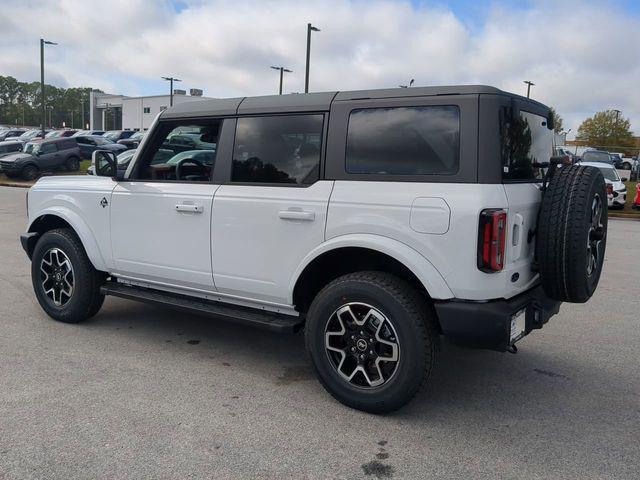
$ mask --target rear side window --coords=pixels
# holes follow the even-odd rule
[[[502,158],[504,180],[525,181],[533,181],[540,180],[544,177],[545,171],[539,164],[549,161],[553,153],[554,133],[547,127],[547,118],[522,110],[519,115],[515,117],[511,114],[511,109],[505,107],[501,110],[500,121],[501,154]]]
[[[243,183],[264,183],[311,184],[318,180],[319,174],[323,115],[288,115],[282,116],[248,117],[238,119],[237,123],[233,157],[232,181]]]
[[[458,106],[425,106],[423,107],[401,107],[362,109],[352,111],[349,118],[346,153],[346,172],[356,174],[417,175],[444,175],[457,173],[459,168],[460,146],[460,115]]]

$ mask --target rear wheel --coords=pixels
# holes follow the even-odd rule
[[[315,298],[308,312],[305,334],[307,349],[320,382],[337,400],[351,407],[373,413],[384,413],[398,409],[410,401],[430,374],[435,361],[437,338],[434,315],[424,298],[411,286],[395,276],[381,272],[358,272],[338,278],[325,287]]]
[[[66,169],[69,171],[78,171],[80,168],[80,162],[78,158],[76,157],[71,157],[67,160],[66,165]]]
[[[76,323],[91,317],[97,313],[101,307],[105,297],[99,293],[104,276],[93,267],[80,241],[74,232],[69,229],[55,229],[43,234],[36,244],[32,257],[32,265],[31,270],[33,287],[37,298],[41,306],[49,316],[59,321],[70,323]]]
[[[628,162],[623,162],[621,166],[623,170],[631,170],[631,164]]]
[[[550,182],[542,200],[536,238],[536,253],[542,284],[545,291],[551,298],[565,302],[584,303],[592,296],[598,284],[602,269],[606,244],[606,237],[608,220],[607,209],[607,197],[603,173],[596,167],[574,165],[560,169]]]
[[[35,165],[34,165],[29,164],[22,168],[21,173],[21,177],[25,180],[33,180],[38,176],[39,170]]]

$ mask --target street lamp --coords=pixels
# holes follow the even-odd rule
[[[173,106],[173,83],[176,82],[181,82],[182,80],[172,77],[160,77],[163,79],[170,82],[170,106]]]
[[[319,32],[320,30],[319,28],[315,27],[310,23],[307,23],[307,38],[306,61],[305,84],[305,93],[308,93],[309,89],[309,81],[310,59],[310,53],[311,33],[312,31]]]
[[[527,98],[530,98],[530,87],[536,85],[531,81],[527,81],[529,80],[523,82],[526,84],[527,84]]]
[[[412,86],[415,80],[413,79],[411,79],[408,85],[399,85],[400,88],[408,88]]]
[[[41,71],[41,90],[42,112],[42,123],[41,127],[43,138],[45,134],[46,113],[45,104],[45,95],[44,72],[44,45],[57,45],[57,43],[45,40],[41,38],[40,41],[40,49]]]
[[[285,72],[290,73],[293,71],[282,66],[272,66],[269,68],[280,71],[279,80],[279,95],[282,95],[283,87],[283,73]]]

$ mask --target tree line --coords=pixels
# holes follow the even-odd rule
[[[10,76],[0,76],[0,125],[40,126],[42,122],[42,103],[40,82],[21,82]],[[78,129],[84,128],[89,121],[89,94],[94,88],[61,88],[45,84],[46,127],[60,127],[65,126]]]

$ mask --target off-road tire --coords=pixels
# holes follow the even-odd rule
[[[406,404],[413,398],[430,375],[435,363],[439,337],[437,332],[435,312],[424,296],[404,280],[385,272],[365,271],[345,275],[336,279],[323,288],[313,300],[306,317],[305,340],[307,350],[319,381],[332,396],[349,407],[372,413],[384,413],[394,411]],[[399,360],[394,373],[385,383],[376,387],[361,388],[349,382],[339,374],[331,362],[325,344],[325,332],[330,318],[342,305],[358,302],[370,305],[381,312],[392,322],[396,332],[399,349]]]
[[[66,167],[67,171],[78,171],[80,168],[80,161],[78,157],[72,156],[74,157],[69,157],[66,162]]]
[[[607,196],[603,174],[597,167],[574,165],[560,168],[551,180],[544,194],[539,214],[536,238],[536,255],[542,286],[549,297],[563,302],[583,303],[590,299],[596,288],[601,274],[606,244],[607,222]],[[590,239],[600,237],[599,253],[591,274],[587,274],[590,267],[587,263],[589,252]],[[596,232],[591,232],[592,208],[597,197],[601,206],[600,229]]]
[[[71,229],[62,228],[48,231],[39,238],[32,255],[32,262],[31,271],[33,287],[38,301],[45,312],[53,319],[67,323],[77,323],[92,317],[100,310],[105,297],[100,292],[100,288],[105,278],[104,273],[97,271],[91,263],[80,240]],[[40,269],[43,257],[50,248],[56,248],[62,251],[69,259],[73,268],[74,282],[73,294],[66,304],[58,306],[45,294]]]
[[[21,176],[23,179],[28,181],[33,180],[37,177],[39,173],[39,168],[34,165],[29,164],[22,168],[21,172]]]

